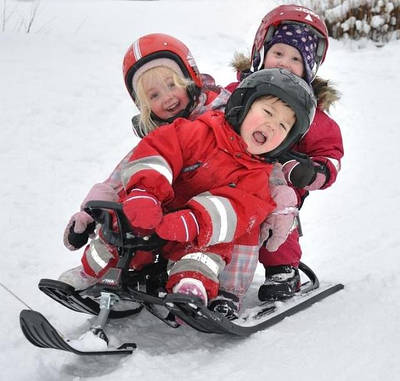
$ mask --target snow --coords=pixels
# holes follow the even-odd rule
[[[400,86],[398,67],[400,60],[400,41],[393,41],[379,49],[369,42],[331,41],[327,58],[320,70],[320,76],[333,80],[343,95],[331,115],[341,125],[345,146],[345,156],[338,180],[330,189],[312,193],[302,211],[304,262],[316,271],[321,280],[344,283],[344,290],[267,330],[242,339],[202,334],[186,327],[173,330],[145,312],[136,318],[113,321],[107,331],[113,345],[120,341],[135,341],[139,348],[132,356],[81,358],[69,353],[36,348],[26,341],[19,327],[18,313],[26,307],[4,289],[0,289],[3,305],[0,321],[0,366],[2,379],[25,380],[200,380],[205,379],[234,380],[284,379],[329,381],[395,379],[400,373],[398,355],[400,306],[399,247],[400,161],[397,154],[400,140],[398,90]],[[228,65],[236,49],[248,53],[259,21],[278,1],[247,0],[245,7],[241,1],[95,1],[41,0],[30,34],[23,31],[31,8],[31,2],[5,1],[7,22],[0,36],[0,119],[0,183],[2,247],[0,281],[34,309],[42,312],[55,327],[70,337],[77,338],[89,329],[91,320],[88,316],[70,311],[52,301],[37,289],[39,278],[56,278],[61,272],[78,264],[81,252],[69,253],[62,244],[63,230],[70,215],[77,210],[89,187],[107,176],[119,160],[136,142],[130,127],[130,118],[136,111],[124,87],[121,72],[122,58],[130,43],[141,35],[152,32],[169,33],[183,40],[191,49],[202,72],[212,73],[220,84],[228,84],[236,77]],[[264,275],[259,267],[251,294],[255,292]]]
[[[80,351],[106,351],[108,347],[107,346],[107,342],[103,339],[96,335],[90,330],[81,335],[79,338],[68,341],[68,345]]]
[[[371,25],[373,28],[377,28],[381,26],[385,23],[385,21],[383,17],[379,15],[376,15],[371,18]]]

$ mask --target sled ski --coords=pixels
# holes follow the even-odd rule
[[[335,293],[345,287],[341,284],[333,284],[317,290],[310,291],[306,294],[300,294],[285,302],[268,302],[244,311],[238,319],[230,320],[219,314],[208,310],[196,297],[189,301],[186,296],[171,294],[167,295],[165,302],[167,307],[171,312],[193,328],[199,331],[207,333],[226,334],[237,336],[248,336],[254,333],[268,328],[280,322],[285,318],[293,315],[309,307],[313,304]]]
[[[177,323],[171,319],[171,315],[177,317],[196,330],[204,333],[225,334],[244,337],[268,328],[280,322],[285,318],[293,315],[309,307],[313,304],[324,299],[345,287],[341,284],[334,284],[302,293],[285,302],[270,302],[245,310],[238,319],[230,321],[218,313],[210,311],[198,298],[185,295],[169,294],[162,298],[157,298],[135,290],[133,297],[136,301],[141,300],[145,307],[156,316],[167,324],[174,328],[178,327]],[[83,351],[76,349],[69,344],[69,340],[65,339],[48,321],[43,315],[38,312],[30,310],[23,310],[20,315],[21,328],[25,336],[33,345],[43,348],[50,348],[67,351],[80,355],[96,355],[131,354],[136,347],[135,343],[126,343],[118,348],[105,351]],[[162,317],[153,312],[160,305],[170,312],[169,316]]]
[[[84,351],[76,349],[69,344],[69,340],[60,335],[57,331],[48,321],[43,315],[36,311],[30,310],[23,310],[20,314],[20,322],[21,328],[26,338],[35,346],[43,348],[52,348],[71,352],[80,355],[113,355],[117,354],[122,355],[131,354],[136,347],[136,343],[129,343],[123,344],[116,349],[112,349],[105,351]]]
[[[196,297],[189,301],[187,296],[175,294],[170,294],[165,297],[165,305],[174,315],[178,317],[191,327],[199,331],[207,333],[228,334],[239,336],[247,336],[258,331],[266,329],[276,324],[284,319],[301,311],[344,288],[343,284],[327,284],[321,286],[317,277],[313,271],[301,261],[299,265],[299,270],[307,276],[308,280],[302,284],[300,289],[295,296],[285,301],[265,302],[253,307],[249,307],[240,315],[238,319],[230,320],[219,314],[211,311],[200,302]]]
[[[331,284],[321,285],[315,273],[302,262],[298,268],[308,279],[294,296],[286,301],[267,302],[248,308],[235,320],[229,320],[224,316],[207,308],[199,298],[178,294],[166,294],[164,287],[167,277],[165,260],[159,257],[155,263],[138,272],[129,270],[129,263],[137,250],[154,250],[154,254],[165,242],[156,236],[139,237],[133,234],[123,213],[121,204],[101,201],[89,201],[85,209],[102,227],[104,239],[118,249],[119,259],[116,267],[109,269],[96,284],[84,290],[77,291],[72,286],[56,280],[42,279],[39,283],[39,289],[54,300],[72,310],[97,316],[88,333],[89,345],[84,346],[80,345],[82,337],[77,340],[68,339],[58,332],[41,313],[31,310],[23,310],[20,314],[20,326],[26,338],[34,345],[41,348],[49,348],[66,351],[80,355],[92,355],[131,354],[136,347],[135,343],[126,343],[116,348],[109,348],[105,329],[108,319],[125,317],[139,313],[144,308],[173,329],[179,327],[176,317],[195,330],[205,333],[224,334],[243,337],[268,328],[342,289],[343,284]],[[117,218],[119,232],[112,230],[110,210],[114,212]],[[90,342],[93,334],[99,342]]]
[[[99,304],[88,296],[81,296],[81,293],[76,291],[72,286],[60,281],[49,279],[41,279],[38,286],[40,290],[57,302],[74,311],[94,315],[98,315],[100,311]],[[126,310],[118,311],[114,310],[110,311],[109,318],[114,319],[122,318],[139,313],[143,309],[143,305],[138,307]]]

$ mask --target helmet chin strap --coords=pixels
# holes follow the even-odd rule
[[[165,119],[163,119],[158,116],[152,111],[151,114],[151,118],[155,121],[159,123],[167,124],[171,123],[176,119],[180,117],[184,118],[188,118],[195,105],[194,99],[190,96],[190,100],[187,106],[182,110],[172,117]]]
[[[312,76],[310,80],[310,85],[313,82],[317,74],[320,64],[320,62],[317,62],[312,71]]]

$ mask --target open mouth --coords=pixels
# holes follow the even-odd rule
[[[179,105],[179,102],[177,102],[168,107],[165,109],[169,112],[175,112]]]
[[[267,141],[267,137],[261,132],[259,131],[255,131],[252,135],[256,143],[260,144],[260,145],[265,143]]]

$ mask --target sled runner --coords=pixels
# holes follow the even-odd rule
[[[199,298],[178,294],[167,294],[163,287],[167,278],[165,261],[159,256],[155,263],[138,272],[129,270],[129,263],[137,250],[158,250],[165,242],[156,236],[140,237],[133,235],[130,226],[123,213],[121,205],[117,203],[98,201],[90,201],[85,209],[102,227],[102,231],[106,240],[118,248],[119,258],[117,266],[108,270],[98,283],[84,290],[78,291],[63,282],[43,278],[39,283],[40,290],[59,303],[72,310],[97,316],[87,336],[74,341],[61,335],[41,313],[31,310],[23,310],[20,315],[21,329],[28,340],[37,347],[58,349],[81,355],[131,354],[137,345],[133,343],[125,343],[116,348],[109,347],[105,329],[108,319],[120,318],[136,314],[144,308],[171,327],[177,328],[176,317],[198,331],[208,333],[247,336],[253,333],[267,328],[325,298],[343,288],[342,284],[320,284],[314,272],[306,264],[300,263],[299,270],[309,279],[301,287],[296,296],[284,302],[268,302],[246,309],[236,320],[229,320],[217,312],[210,311]],[[118,232],[113,231],[110,210],[117,216]]]
[[[20,320],[21,328],[26,338],[34,345],[38,347],[58,349],[71,352],[80,355],[129,354],[136,348],[136,344],[132,343],[122,345],[115,350],[111,349],[104,351],[84,351],[76,349],[62,336],[55,329],[42,314],[32,310],[22,310],[20,316]]]

